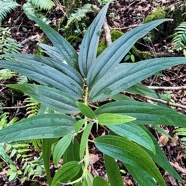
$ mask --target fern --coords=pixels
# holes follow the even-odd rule
[[[38,112],[40,108],[40,103],[39,103],[32,98],[28,97],[30,98],[26,98],[24,101],[26,104],[26,112],[27,110],[26,115],[28,115],[28,117],[34,116],[37,115]]]
[[[182,22],[175,30],[176,31],[175,36],[173,39],[174,47],[177,51],[183,50],[186,44],[186,22]]]
[[[28,0],[28,2],[30,2],[34,7],[39,9],[48,10],[52,9],[53,6],[55,6],[54,2],[51,0]]]
[[[185,154],[186,152],[186,128],[179,128],[175,130],[175,135],[180,136],[181,136],[181,142],[184,148]]]
[[[0,54],[13,53],[19,53],[21,49],[22,46],[20,44],[16,43],[16,41],[12,38],[11,37],[10,29],[8,28],[0,28]]]
[[[73,13],[72,13],[68,19],[67,23],[65,27],[65,29],[68,29],[71,24],[76,23],[76,24],[84,18],[85,18],[87,13],[92,12],[93,12],[92,8],[90,7],[93,5],[89,4],[85,4],[84,6],[78,9]]]
[[[19,4],[13,0],[0,0],[0,25],[1,25],[3,20],[7,15],[9,13],[17,7],[19,6]]]

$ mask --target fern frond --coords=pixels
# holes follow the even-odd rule
[[[85,4],[83,7],[79,8],[73,13],[72,13],[68,19],[67,23],[65,27],[65,29],[68,29],[71,24],[73,23],[77,23],[83,19],[84,18],[85,18],[87,13],[92,12],[93,12],[92,8],[90,7],[93,5],[89,4]]]
[[[11,71],[7,69],[1,69],[0,72],[0,80],[7,80],[14,76],[16,73]]]
[[[19,4],[13,0],[0,0],[0,25],[5,17],[6,19],[7,14],[9,13],[17,7],[19,6]]]
[[[182,22],[175,30],[176,31],[175,36],[173,39],[174,47],[177,51],[183,50],[186,45],[186,22]]]
[[[16,43],[17,42],[13,39],[11,37],[10,29],[8,28],[0,28],[0,54],[13,53],[19,53],[21,49],[22,46],[20,44]]]
[[[40,103],[39,103],[32,98],[28,97],[30,98],[26,98],[24,102],[26,103],[26,111],[27,111],[26,115],[28,115],[28,117],[34,116],[37,115],[38,112],[40,108]]]
[[[20,75],[19,75],[17,79],[17,83],[20,84],[24,84],[28,83],[28,78],[26,76]]]
[[[23,10],[25,14],[26,14],[29,19],[30,19],[30,15],[35,16],[36,16],[34,7],[29,1],[25,3],[22,7]]]
[[[53,6],[55,6],[54,2],[51,0],[29,0],[29,1],[34,7],[39,9],[48,10],[52,9]]]
[[[186,153],[186,128],[179,128],[175,130],[175,135],[182,137],[180,139],[181,141],[181,145],[182,144],[185,151]]]

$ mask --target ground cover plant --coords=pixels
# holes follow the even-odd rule
[[[155,127],[161,124],[179,127],[185,127],[186,121],[186,117],[176,112],[170,108],[137,101],[122,96],[121,92],[125,90],[142,94],[151,94],[151,96],[158,97],[156,93],[150,90],[139,82],[159,71],[168,67],[180,64],[186,64],[186,57],[159,58],[146,60],[135,63],[119,63],[125,56],[137,40],[162,23],[169,20],[163,19],[154,21],[147,23],[135,28],[122,36],[108,47],[96,58],[98,44],[101,30],[109,4],[106,4],[97,16],[87,31],[83,39],[78,54],[66,40],[50,27],[37,18],[32,17],[53,43],[53,47],[42,44],[41,46],[50,57],[42,57],[24,54],[9,54],[11,61],[5,60],[0,60],[0,66],[17,72],[27,76],[40,84],[12,84],[7,86],[23,91],[41,104],[41,108],[37,116],[22,120],[10,126],[4,128],[0,130],[0,142],[4,143],[23,140],[38,139],[42,139],[42,152],[47,179],[48,184],[54,186],[67,184],[68,185],[91,185],[96,186],[103,185],[124,185],[115,159],[119,160],[131,174],[139,185],[157,185],[164,186],[165,182],[156,164],[165,170],[172,176],[181,182],[183,181],[176,171],[171,166],[158,144],[156,140],[146,126],[150,125]],[[89,144],[92,143],[104,154],[104,159],[108,178],[108,182],[99,176],[95,177],[88,171],[90,165]],[[90,132],[94,126],[98,127],[98,125],[108,128],[108,134],[94,139],[89,139]],[[56,166],[63,156],[63,165],[58,169],[53,178],[50,176],[50,159],[51,155]],[[50,150],[53,144],[55,144],[54,151]]]

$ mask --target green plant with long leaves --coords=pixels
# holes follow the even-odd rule
[[[41,104],[41,108],[37,116],[31,117],[20,121],[13,125],[0,130],[0,143],[23,140],[38,139],[42,139],[42,151],[47,180],[47,182],[50,186],[67,185],[83,185],[104,186],[123,185],[118,166],[114,159],[119,160],[131,174],[138,183],[143,186],[156,185],[165,186],[165,182],[156,164],[182,183],[183,180],[170,164],[157,142],[146,126],[150,125],[157,128],[161,124],[179,127],[185,127],[186,121],[186,117],[174,111],[170,108],[142,102],[136,101],[120,93],[125,90],[137,94],[150,95],[157,98],[157,94],[140,83],[142,81],[155,73],[171,66],[182,64],[186,64],[186,58],[182,57],[159,58],[142,61],[134,63],[119,63],[129,51],[136,41],[141,38],[151,30],[168,19],[157,20],[141,25],[126,33],[108,47],[96,58],[98,44],[101,30],[109,4],[106,4],[101,10],[87,31],[82,41],[80,48],[79,53],[57,32],[37,18],[32,18],[40,27],[52,42],[54,46],[40,45],[50,57],[41,57],[33,55],[19,54],[9,54],[16,61],[0,60],[0,67],[7,68],[25,75],[39,83],[41,85],[29,84],[11,84],[7,86],[13,88],[23,91]],[[108,182],[100,177],[94,177],[88,170],[91,165],[89,151],[89,142],[93,142],[97,149],[103,153],[108,177]],[[108,128],[109,134],[89,140],[89,135],[94,125]],[[58,169],[53,178],[50,176],[50,160],[52,154],[54,165],[58,165],[60,159],[63,158],[63,165]],[[55,144],[54,148],[51,147]]]

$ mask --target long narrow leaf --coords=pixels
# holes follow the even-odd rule
[[[74,97],[78,99],[82,97],[82,89],[80,85],[75,81],[66,75],[59,71],[49,66],[38,62],[34,62],[34,61],[31,63],[30,64],[26,62],[13,62],[2,60],[0,62],[0,67],[7,68],[11,70],[15,71],[24,75],[42,84],[52,86],[69,94]]]
[[[26,95],[27,94],[33,98],[37,101],[42,103],[44,105],[56,111],[57,111],[68,114],[74,114],[78,112],[79,112],[79,110],[76,105],[76,103],[75,105],[76,99],[66,93],[63,92],[54,88],[51,88],[46,86],[30,84],[11,84],[7,86],[13,88],[23,91]]]
[[[96,176],[93,180],[93,186],[109,186],[109,185],[102,177]]]
[[[56,48],[58,52],[59,53],[61,54],[61,58],[65,60],[67,64],[68,64],[76,69],[78,69],[78,55],[74,48],[70,45],[70,43],[66,40],[56,31],[48,25],[41,20],[35,17],[31,16],[31,17],[40,27],[45,33],[51,41]]]
[[[151,151],[155,154],[156,152],[154,144],[152,140],[149,135],[148,135],[146,131],[145,131],[139,126],[131,122],[128,125],[128,123],[117,125],[108,126],[108,128],[117,134],[126,138],[130,140],[135,142]]]
[[[144,170],[149,174],[156,179],[160,186],[165,186],[165,184],[163,178],[158,169],[154,163],[149,155],[142,149],[139,146],[132,142],[124,138],[116,136],[106,135],[108,136],[103,136],[99,137],[95,140],[95,144],[98,149],[105,154],[121,161],[125,164],[129,164],[130,165],[139,167],[139,168]]]
[[[125,90],[133,94],[137,94],[145,96],[154,97],[152,98],[166,99],[163,97],[164,96],[160,94],[144,85],[140,83],[138,83],[129,88]]]
[[[101,10],[94,20],[90,27],[88,29],[83,39],[80,47],[79,56],[78,63],[79,61],[79,67],[81,72],[84,77],[86,77],[89,70],[92,64],[95,64],[96,56],[97,52],[97,48],[99,40],[101,28],[103,24],[108,7],[109,3],[107,3]]]
[[[51,185],[52,179],[50,172],[50,165],[51,149],[53,139],[43,139],[42,148],[42,152],[43,162],[45,169],[47,181],[48,185]]]
[[[22,62],[26,61],[28,63],[37,62],[48,65],[49,66],[59,71],[67,76],[68,76],[82,86],[83,85],[83,81],[81,76],[79,72],[77,70],[70,66],[62,62],[61,60],[53,58],[54,59],[47,57],[39,56],[28,54],[8,54],[4,56],[15,58],[13,59],[18,62]]]
[[[151,30],[156,27],[160,24],[167,20],[168,19],[160,19],[162,20],[157,20],[144,24],[133,29],[122,36],[117,40],[114,42],[101,53],[96,60],[95,65],[92,66],[89,71],[87,78],[87,82],[89,86],[91,86],[104,75],[111,69],[113,69],[124,57],[129,51],[131,48],[136,42],[138,40],[144,36]]]
[[[130,165],[124,164],[124,165],[133,177],[137,182],[139,186],[157,186],[157,185],[153,177],[151,176],[145,171],[141,169],[138,168],[140,167],[136,167],[135,165],[135,167]]]
[[[115,95],[124,90],[151,76],[152,75],[157,72],[166,68],[180,64],[186,64],[186,58],[184,57],[172,57],[168,58],[158,58],[146,60],[128,65],[124,64],[120,64],[115,68],[111,71],[109,72],[98,81],[93,86],[90,92],[90,99],[95,102],[95,101],[99,101],[107,98],[111,96]]]
[[[132,101],[133,100],[128,101],[124,101],[120,100],[121,101],[117,101],[109,103],[108,103],[98,108],[95,112],[96,116],[97,115],[105,113],[114,113],[128,115],[133,117],[137,119],[131,123],[145,125],[151,124],[154,125],[160,124],[176,126],[185,127],[186,123],[186,116],[178,113],[171,109],[166,107],[151,104],[142,102]]]
[[[72,139],[72,137],[70,134],[65,136],[61,139],[59,140],[54,149],[53,156],[53,160],[55,165],[57,166],[58,164],[58,162],[63,155],[66,150],[70,144]]]
[[[108,178],[110,185],[111,186],[115,186],[117,182],[117,186],[124,186],[121,175],[119,171],[118,165],[117,164],[114,158],[110,157],[111,156],[104,155],[105,164],[106,168],[106,173],[107,171]]]
[[[38,139],[55,138],[64,136],[73,132],[74,130],[73,124],[74,125],[76,121],[68,116],[60,114],[43,114],[45,115],[40,115],[36,116],[26,119],[20,121],[13,125],[12,125],[0,130],[0,143],[16,141],[34,139]]]
[[[147,152],[156,163],[165,170],[172,176],[178,180],[183,183],[183,181],[179,174],[176,171],[171,165],[164,153],[160,147],[157,141],[153,135],[143,126],[142,127],[149,135],[153,141],[156,149],[156,154],[154,154],[148,150],[145,149]]]
[[[72,162],[69,162],[63,165],[56,173],[52,181],[52,182],[51,186],[60,186],[64,184],[62,183],[66,183],[74,178],[79,172],[81,168],[80,164],[79,163],[75,161],[70,161]]]

